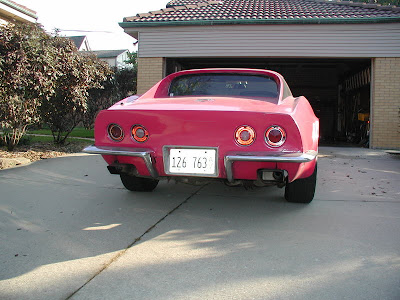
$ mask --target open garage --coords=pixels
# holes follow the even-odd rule
[[[167,58],[166,63],[166,75],[181,70],[203,68],[256,68],[273,70],[282,74],[288,83],[294,96],[304,95],[310,102],[320,122],[321,143],[330,144],[340,144],[347,143],[368,146],[368,139],[371,93],[371,59],[348,59],[288,58]]]
[[[138,61],[138,93],[142,94],[166,75],[184,69],[218,67],[262,68],[277,71],[285,77],[295,96],[304,95],[310,102],[320,120],[321,143],[339,145],[348,144],[374,148],[400,149],[400,90],[398,86],[400,79],[400,8],[342,1],[262,0],[230,0],[222,1],[188,0],[173,0],[168,3],[166,8],[125,18],[121,26],[139,42]]]

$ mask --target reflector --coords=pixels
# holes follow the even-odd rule
[[[124,133],[121,127],[117,124],[110,124],[108,127],[108,134],[111,139],[118,142],[124,139]]]
[[[145,136],[145,132],[142,128],[138,128],[136,131],[136,136],[139,138],[143,138]]]
[[[271,142],[275,143],[279,143],[281,141],[282,137],[282,133],[277,129],[273,129],[269,131],[268,137]]]
[[[267,144],[272,147],[278,147],[283,145],[286,139],[286,134],[284,130],[284,129],[279,126],[275,125],[273,125],[268,128],[265,133],[265,139]]]
[[[248,141],[250,138],[251,137],[249,132],[247,131],[242,131],[240,134],[240,139],[244,141]]]

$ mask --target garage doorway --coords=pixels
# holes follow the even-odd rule
[[[290,87],[294,96],[304,95],[310,102],[317,116],[320,120],[320,130],[321,144],[352,145],[369,147],[369,123],[371,91],[371,59],[331,59],[289,58],[192,58],[168,58],[166,68],[167,74],[186,69],[229,67],[267,69],[279,72],[284,76]]]

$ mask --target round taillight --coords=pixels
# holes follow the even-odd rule
[[[135,141],[140,142],[144,142],[149,138],[149,134],[147,130],[142,126],[140,125],[134,125],[132,128],[132,136]]]
[[[278,147],[283,145],[286,140],[286,134],[284,130],[284,129],[279,126],[278,126],[275,125],[268,128],[265,133],[265,139],[267,144],[272,147]]]
[[[124,133],[122,128],[119,125],[115,124],[110,124],[108,127],[108,133],[110,138],[115,141],[122,141],[124,137]]]
[[[255,140],[256,135],[255,131],[252,127],[245,125],[243,125],[236,129],[235,134],[235,139],[238,144],[243,146],[247,146],[252,144]]]

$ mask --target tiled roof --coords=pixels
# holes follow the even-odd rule
[[[184,5],[193,5],[204,2],[210,2],[212,1],[198,0],[173,0],[169,2],[168,1],[167,7],[177,6]],[[212,2],[223,2],[221,1],[216,0]]]
[[[201,0],[173,0],[168,3],[166,8],[160,10],[125,18],[122,27],[146,25],[150,25],[154,23],[158,25],[168,25],[173,25],[176,23],[191,25],[192,23],[200,25],[204,24],[255,23],[328,23],[365,22],[400,22],[400,7],[388,6],[382,6],[374,4],[356,3],[349,1],[301,0],[223,0],[219,1]]]

